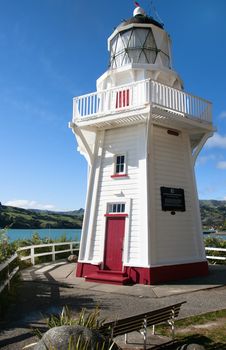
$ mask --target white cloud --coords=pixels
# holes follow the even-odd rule
[[[224,111],[223,111],[219,114],[219,118],[224,119],[226,118],[226,110]]]
[[[226,161],[219,161],[217,164],[217,168],[220,169],[226,169]]]
[[[213,154],[209,154],[211,155],[201,156],[200,155],[197,159],[196,165],[203,165],[207,163],[207,162],[211,160],[215,160],[216,158],[217,157]]]
[[[218,148],[222,148],[226,149],[226,136],[223,136],[218,133],[216,133],[212,136],[214,137],[209,138],[206,144],[206,147],[209,148],[213,148],[217,147]]]
[[[26,209],[33,209],[50,210],[57,210],[57,209],[54,205],[50,204],[42,204],[37,202],[33,200],[19,199],[15,200],[11,200],[4,203],[4,205],[12,206],[17,207],[23,208]]]
[[[211,195],[216,193],[216,187],[214,186],[208,186],[206,187],[205,187],[201,189],[197,192],[199,192],[199,197],[200,199],[204,198],[202,199],[206,198],[210,198],[210,196],[213,196]]]

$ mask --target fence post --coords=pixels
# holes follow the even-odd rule
[[[9,267],[9,263],[7,267],[7,271],[8,285],[8,291],[10,291],[10,278]]]
[[[70,251],[72,255],[73,253],[73,245],[74,244],[70,243]]]
[[[31,255],[31,261],[32,265],[35,265],[35,260],[34,247],[29,248],[31,249],[30,257]]]
[[[55,258],[55,246],[53,243],[52,250],[52,261],[53,261],[57,260]]]

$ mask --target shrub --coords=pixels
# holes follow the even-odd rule
[[[213,237],[208,237],[204,239],[204,242],[206,247],[221,248],[225,249],[226,247],[226,242],[225,240]],[[226,256],[226,252],[216,251],[207,251],[207,255],[209,256],[224,257]],[[212,257],[211,262],[211,263],[216,264],[226,264],[226,262],[225,260],[221,260],[215,259],[215,261]]]
[[[0,229],[0,263],[7,259],[9,257],[14,253],[16,249],[15,248],[15,244],[9,243],[9,239],[7,233],[9,227],[7,227],[3,229]]]

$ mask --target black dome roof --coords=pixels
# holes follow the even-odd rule
[[[120,26],[125,26],[129,24],[136,23],[153,24],[163,29],[164,27],[164,25],[155,20],[151,17],[145,15],[139,14],[123,22]]]

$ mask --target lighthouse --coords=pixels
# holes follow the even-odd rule
[[[88,166],[88,174],[86,203],[76,275],[90,281],[104,283],[125,284],[129,283],[154,284],[208,274],[208,268],[203,241],[199,205],[194,170],[195,161],[205,142],[213,134],[211,103],[184,91],[182,79],[172,67],[171,40],[163,25],[145,13],[138,5],[134,10],[133,16],[119,24],[107,41],[110,55],[109,69],[96,81],[97,91],[81,96],[75,97],[73,101],[73,117],[70,127],[76,138],[79,152],[86,158]]]

